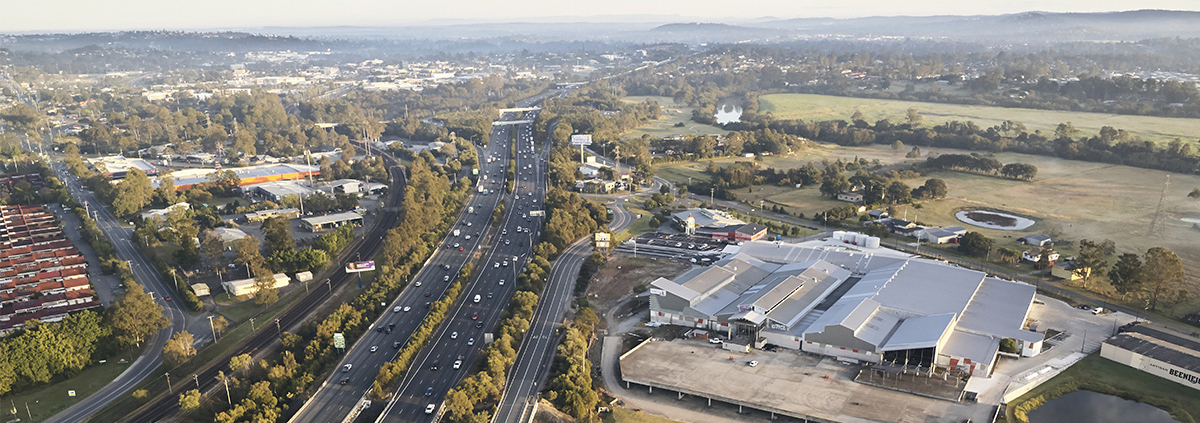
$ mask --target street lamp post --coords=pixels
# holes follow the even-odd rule
[[[214,336],[214,343],[218,340],[218,336],[216,330],[215,332],[215,327],[213,324],[213,318],[215,317],[211,315],[207,317],[209,321],[210,325],[210,329],[211,329]]]

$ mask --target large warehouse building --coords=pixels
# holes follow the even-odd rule
[[[187,189],[194,185],[201,184],[212,181],[212,175],[216,172],[227,170],[235,173],[239,179],[239,187],[267,182],[287,180],[297,180],[320,174],[320,167],[297,164],[270,164],[264,165],[216,170],[204,168],[200,169],[188,169],[171,172],[177,190]]]
[[[1200,342],[1168,331],[1148,327],[1144,325],[1137,325],[1105,341],[1101,347],[1101,356],[1108,359],[1181,384],[1200,391]]]
[[[1034,286],[993,278],[983,273],[922,259],[881,256],[834,248],[814,248],[765,242],[750,242],[740,246],[730,246],[731,255],[712,266],[694,269],[673,281],[661,278],[651,283],[650,314],[653,322],[714,330],[741,342],[759,347],[767,343],[861,362],[888,362],[955,369],[982,376],[991,374],[1002,339],[1013,339],[1024,357],[1040,353],[1044,334],[1024,330],[1025,321],[1034,300]]]

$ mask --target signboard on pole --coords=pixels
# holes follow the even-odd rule
[[[336,333],[333,335],[334,347],[340,349],[345,349],[346,345],[345,340],[343,333]]]
[[[571,145],[583,146],[592,145],[592,136],[589,134],[579,134],[571,136],[570,141]]]
[[[358,273],[363,272],[370,271],[374,270],[374,261],[364,261],[362,262],[352,262],[347,264],[345,268],[346,273]]]

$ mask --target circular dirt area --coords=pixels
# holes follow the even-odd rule
[[[956,218],[965,223],[972,225],[991,229],[1006,230],[1021,230],[1029,227],[1036,223],[1034,220],[1001,212],[978,210],[966,210],[955,213]]]

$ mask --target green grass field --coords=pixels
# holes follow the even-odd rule
[[[129,359],[128,353],[109,358],[106,364],[96,364],[81,371],[72,378],[17,394],[6,398],[0,413],[4,421],[11,421],[18,418],[22,421],[42,421],[67,408],[90,395],[110,382],[128,367],[128,364],[117,364],[121,358]],[[76,396],[72,397],[68,395],[68,390],[75,390]],[[14,405],[18,411],[16,416],[10,414]]]
[[[989,127],[1007,120],[1022,122],[1030,131],[1039,130],[1050,136],[1059,123],[1070,122],[1085,135],[1096,134],[1102,126],[1112,126],[1151,141],[1164,142],[1177,138],[1193,140],[1200,136],[1200,119],[1174,118],[1047,110],[966,105],[860,98],[807,94],[771,94],[760,97],[759,113],[772,113],[775,117],[785,119],[800,119],[817,121],[842,119],[848,121],[855,111],[861,111],[868,123],[884,118],[896,123],[903,122],[906,110],[910,108],[916,109],[922,116],[922,125],[931,126],[948,121],[973,121],[981,127]]]
[[[920,186],[926,178],[942,178],[950,190],[945,199],[921,202],[921,208],[898,206],[898,216],[926,224],[942,226],[961,225],[997,241],[997,245],[1020,249],[1015,240],[1027,234],[1059,234],[1058,239],[1076,241],[1083,239],[1116,241],[1119,252],[1141,253],[1154,246],[1165,246],[1177,253],[1184,263],[1187,282],[1194,292],[1200,292],[1200,233],[1182,218],[1200,219],[1200,201],[1189,199],[1186,194],[1200,185],[1200,176],[1171,174],[1171,183],[1164,205],[1166,226],[1161,236],[1146,236],[1168,172],[1097,163],[1063,160],[1052,157],[1004,153],[995,156],[1003,163],[1020,162],[1039,167],[1038,175],[1031,183],[958,172],[937,172],[905,181],[910,187]],[[909,163],[902,152],[892,151],[889,146],[849,147],[822,144],[790,156],[766,157],[761,166],[787,170],[814,161],[820,168],[822,160],[865,158],[889,165]],[[751,191],[744,188],[735,191],[739,199],[781,205],[790,212],[810,215],[845,203],[822,197],[816,187],[795,188],[759,185]],[[957,220],[953,213],[963,209],[976,207],[1000,209],[1035,219],[1038,223],[1023,231],[1007,231],[973,227]],[[687,178],[707,180],[704,170],[708,161],[661,165],[656,174],[675,183],[687,183]],[[1174,316],[1200,309],[1200,295],[1171,311]],[[928,148],[925,153],[970,153],[962,150]],[[1074,247],[1058,248],[1066,257],[1075,253]],[[715,160],[718,165],[728,165],[737,159]],[[1014,270],[1033,271],[1028,265],[1019,265]],[[1099,288],[1106,291],[1110,288],[1102,284]]]
[[[663,108],[664,117],[658,119],[625,134],[629,138],[639,138],[643,135],[647,135],[653,138],[658,138],[671,135],[698,134],[723,134],[728,132],[714,126],[696,123],[691,120],[693,108],[686,105],[676,104],[671,97],[649,96],[632,96],[622,99],[626,102],[635,103],[642,103],[649,100],[658,102]],[[676,127],[676,123],[684,123],[683,127]]]
[[[1179,384],[1103,358],[1098,355],[1092,355],[1082,360],[1045,383],[1009,404],[1009,413],[1023,402],[1064,384],[1084,382],[1097,382],[1121,389],[1144,400],[1154,399],[1177,404],[1194,419],[1200,416],[1200,403],[1197,399],[1196,390]]]

